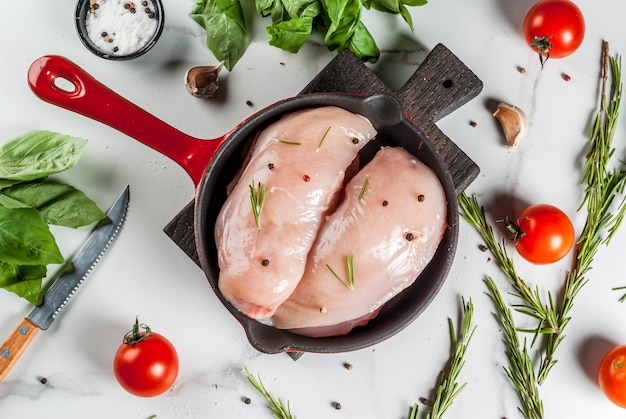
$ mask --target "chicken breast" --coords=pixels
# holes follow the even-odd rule
[[[216,223],[215,234],[220,272],[218,282],[219,291],[240,311],[251,318],[262,319],[271,316],[275,310],[293,291],[303,275],[307,258],[325,215],[336,200],[336,194],[342,190],[346,171],[361,150],[376,134],[376,130],[366,118],[337,107],[321,107],[295,112],[285,116],[261,132],[249,153],[247,163],[221,210]]]
[[[273,325],[278,328],[291,330],[299,334],[318,337],[345,334],[355,327],[366,323],[377,314],[384,303],[413,283],[434,255],[446,228],[446,201],[444,189],[435,173],[412,155],[400,148],[382,148],[374,157],[346,186],[344,199],[323,225],[308,260],[305,274],[294,292],[287,301],[280,306],[272,318]]]

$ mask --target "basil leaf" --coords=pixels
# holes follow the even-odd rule
[[[81,156],[87,141],[83,139],[48,131],[33,131],[7,142],[0,150],[0,178],[11,181],[27,181],[37,179],[67,170],[75,165]]]
[[[427,4],[427,0],[407,0],[409,1],[401,0],[364,0],[363,5],[368,9],[372,9],[383,12],[394,14],[400,14],[413,33],[414,31],[413,21],[409,10],[408,10],[407,6],[422,6]]]
[[[358,57],[362,60],[374,63],[377,61],[380,55],[380,51],[375,42],[374,38],[363,23],[359,22],[352,37],[351,37],[348,48]]]
[[[401,5],[400,8],[400,14],[405,21],[408,25],[412,32],[414,32],[414,29],[412,17],[409,10],[408,9],[405,5]]]
[[[71,186],[44,180],[47,177],[73,167],[79,160],[86,144],[86,140],[48,131],[32,131],[10,141],[0,148],[0,287],[9,290],[33,303],[38,304],[48,264],[62,264],[64,259],[49,228],[48,223],[69,227],[77,227],[93,223],[106,216],[93,201]]]
[[[282,3],[290,19],[294,19],[306,17],[317,17],[320,13],[320,4],[319,0],[284,0],[280,3]]]
[[[40,304],[39,296],[41,291],[42,281],[47,273],[47,269],[45,265],[16,265],[0,261],[0,287],[12,292],[34,304]]]
[[[296,53],[313,31],[322,32],[327,48],[332,51],[348,48],[366,61],[377,62],[380,52],[372,36],[361,22],[362,8],[393,14],[399,14],[414,33],[413,20],[407,6],[422,6],[427,4],[427,0],[254,0],[256,11],[261,17],[271,17],[272,24],[266,28],[269,44]],[[191,16],[207,30],[207,44],[216,57],[224,62],[225,66],[230,70],[241,56],[247,43],[246,30],[239,0],[197,0]],[[236,16],[241,23],[242,32],[229,26],[227,18]],[[224,13],[225,6],[234,5],[232,9],[237,9],[237,13]],[[309,27],[309,20],[303,18],[312,18]],[[229,41],[235,43],[229,47]]]
[[[8,208],[29,208],[29,206],[20,201],[10,197],[4,194],[5,191],[1,191],[3,192],[0,192],[0,205],[5,207]]]
[[[278,1],[274,2],[273,6],[270,12],[271,20],[273,24],[278,24],[289,18],[282,1],[278,0]]]
[[[206,30],[207,36],[207,45],[217,59],[221,61],[226,68],[230,71],[242,56],[248,41],[244,17],[242,7],[238,0],[197,0],[196,4],[191,14],[192,18]]]
[[[63,263],[64,259],[60,252],[47,224],[37,210],[30,208],[8,208],[0,205],[0,261],[21,265],[36,265],[59,264]]]
[[[271,11],[274,6],[275,1],[273,0],[256,0],[255,3],[256,10],[261,16],[265,17],[270,15]],[[277,0],[278,3],[281,0]]]
[[[368,3],[369,8],[380,11],[394,14],[398,14],[400,11],[400,0],[369,0]]]
[[[20,183],[22,181],[16,180],[14,180],[0,179],[0,190],[1,190],[7,187]]]
[[[401,0],[362,0],[362,4],[367,10],[371,9],[383,12],[394,14],[402,14],[402,8],[406,6],[422,6],[427,4],[427,0],[407,0],[409,1]]]
[[[349,42],[360,20],[362,10],[360,0],[348,0],[342,1],[326,0],[322,0],[323,7],[330,22],[325,37],[325,43],[329,50],[334,50],[344,48]]]
[[[427,0],[411,0],[405,1],[407,0],[402,0],[402,4],[409,6],[423,6],[427,4]]]
[[[311,17],[305,17],[303,18],[291,19],[266,28],[270,45],[275,46],[292,53],[297,53],[306,40],[310,35],[312,30],[313,18]]]
[[[321,6],[320,1],[316,0],[311,2],[303,8],[302,8],[299,13],[300,17],[318,17],[321,13]]]
[[[32,182],[30,183],[23,183],[6,189],[0,192],[0,203],[7,198],[20,203],[25,206],[38,210],[45,221],[50,224],[67,227],[76,228],[94,223],[106,217],[96,204],[82,192],[69,185],[50,182]]]
[[[320,14],[321,8],[320,0],[278,0],[270,4],[271,9],[267,9],[267,14],[271,16],[272,24],[277,25],[280,23],[287,22],[294,19],[298,19],[308,17],[315,18]],[[292,23],[292,25],[296,25],[296,23]]]

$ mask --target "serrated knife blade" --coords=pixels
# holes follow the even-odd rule
[[[0,382],[3,380],[22,354],[39,330],[46,330],[71,298],[102,257],[118,234],[126,217],[130,196],[128,185],[107,213],[107,217],[97,225],[77,254],[73,258],[65,271],[57,278],[46,292],[42,304],[33,308],[0,347]]]

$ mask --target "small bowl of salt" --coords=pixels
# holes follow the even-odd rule
[[[161,35],[164,24],[164,13],[161,0],[138,0],[134,1],[122,0],[78,0],[75,17],[78,35],[82,42],[89,51],[103,58],[111,60],[126,60],[136,58],[144,54],[153,47]]]

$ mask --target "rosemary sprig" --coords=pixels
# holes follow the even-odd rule
[[[536,377],[532,361],[526,342],[520,343],[518,333],[512,313],[505,303],[500,292],[492,278],[488,277],[484,281],[488,289],[488,295],[496,307],[496,311],[493,315],[503,331],[506,352],[510,362],[509,366],[504,368],[507,376],[518,391],[518,395],[523,406],[518,409],[525,419],[543,419],[543,404],[539,395],[539,384]]]
[[[453,321],[448,319],[451,344],[451,356],[447,370],[440,373],[434,400],[431,406],[431,411],[426,414],[426,419],[442,419],[445,412],[452,404],[455,399],[465,387],[467,383],[459,385],[458,380],[459,375],[464,365],[465,354],[476,327],[473,324],[473,304],[471,300],[467,302],[462,300],[463,308],[462,324],[460,335],[457,336]],[[416,402],[412,407],[409,419],[418,419],[419,408]]]
[[[614,291],[622,291],[626,290],[626,286],[620,286],[622,287],[617,287],[611,289]],[[626,300],[626,293],[625,293],[619,298],[619,302],[621,303],[624,303]]]
[[[537,328],[533,330],[536,339],[539,335],[558,331],[558,321],[555,315],[553,298],[549,295],[549,305],[544,305],[537,286],[533,291],[518,274],[513,260],[508,254],[504,239],[498,243],[492,227],[487,220],[484,209],[478,202],[475,196],[470,197],[463,192],[458,198],[462,217],[477,230],[485,242],[488,249],[494,256],[502,271],[509,280],[515,291],[514,296],[520,299],[521,303],[515,305],[515,309],[538,320]]]
[[[591,270],[591,266],[600,245],[607,245],[621,224],[626,212],[626,198],[623,191],[626,186],[626,169],[623,162],[619,170],[609,170],[608,165],[614,153],[612,145],[621,97],[621,59],[608,57],[608,44],[603,43],[603,71],[600,107],[588,136],[590,144],[583,170],[582,182],[586,183],[585,194],[579,210],[586,208],[588,217],[577,243],[573,269],[566,277],[559,305],[549,292],[544,304],[537,290],[531,292],[516,273],[512,260],[507,254],[504,244],[497,241],[481,207],[475,197],[470,198],[464,193],[459,196],[459,203],[463,216],[481,235],[504,273],[509,279],[522,303],[512,306],[517,310],[538,320],[533,341],[540,336],[545,337],[541,349],[539,366],[534,369],[526,344],[520,345],[517,334],[525,331],[516,328],[511,313],[505,305],[493,280],[485,281],[497,310],[497,319],[504,331],[510,368],[506,369],[507,375],[516,388],[522,404],[521,410],[526,418],[543,418],[543,413],[537,387],[542,384],[557,361],[554,356],[564,337],[564,331],[570,320],[570,313],[576,296],[587,282],[586,274]],[[612,83],[608,102],[606,95],[606,88],[609,77],[609,66]]]
[[[328,126],[328,127],[324,133],[318,145],[317,149],[320,149],[331,128],[331,126]]]
[[[366,191],[367,186],[369,182],[369,175],[366,175],[360,190],[357,200],[359,202],[361,201]]]
[[[434,400],[431,406],[431,411],[427,413],[425,419],[442,419],[444,414],[462,390],[466,387],[467,383],[459,384],[458,378],[463,367],[466,351],[476,328],[473,322],[473,315],[474,309],[472,301],[462,300],[462,327],[458,336],[452,320],[448,319],[451,344],[451,354],[447,369],[440,374]],[[268,408],[275,419],[297,419],[291,414],[289,401],[286,405],[283,401],[274,397],[265,387],[259,375],[255,376],[244,366],[248,380],[254,387],[269,403]],[[409,419],[418,419],[419,407],[417,403],[412,406]]]
[[[347,275],[347,280],[342,279],[332,268],[328,263],[326,266],[336,279],[338,279],[344,286],[350,290],[355,290],[354,265],[354,254],[345,257],[345,264]]]
[[[500,292],[491,277],[484,280],[496,309],[495,318],[503,330],[506,353],[509,360],[509,367],[504,369],[507,376],[515,388],[522,405],[519,409],[525,419],[543,419],[543,408],[538,390],[539,384],[534,370],[532,360],[526,342],[521,346],[518,335],[521,331],[517,329],[511,311],[504,302]],[[547,332],[543,319],[554,319],[555,311],[545,308],[539,296],[538,289],[534,292],[530,291],[525,282],[517,275],[514,263],[507,253],[504,241],[498,242],[491,226],[488,222],[483,207],[479,205],[476,197],[469,197],[463,192],[458,198],[462,217],[472,225],[482,237],[503,272],[517,291],[514,295],[523,303],[514,305],[515,309],[538,320],[538,325],[535,331],[533,342],[543,332]]]
[[[619,169],[609,169],[608,165],[614,154],[613,142],[622,94],[621,71],[621,57],[613,58],[609,56],[608,42],[604,42],[602,52],[602,70],[600,108],[592,124],[588,137],[590,144],[583,169],[582,183],[586,183],[585,194],[579,210],[586,206],[587,214],[586,222],[578,241],[574,268],[567,277],[560,308],[557,313],[559,324],[559,332],[548,336],[545,351],[538,374],[540,384],[544,380],[550,370],[555,365],[554,353],[563,339],[563,330],[570,320],[569,313],[573,306],[575,297],[587,281],[586,275],[591,269],[592,262],[601,244],[607,246],[622,223],[626,209],[626,198],[623,193],[626,183],[626,169],[623,162]],[[609,73],[612,81],[609,96],[607,101],[607,84],[609,80]]]
[[[296,142],[292,141],[282,140],[278,139],[277,141],[282,144],[289,145],[294,145],[298,146],[303,144],[300,142]]]
[[[253,215],[256,227],[258,232],[262,231],[261,230],[260,217],[264,207],[266,200],[268,192],[268,187],[264,184],[259,181],[256,187],[253,180],[249,186],[250,192],[250,199],[252,207]]]
[[[277,400],[265,387],[260,378],[260,374],[255,378],[246,366],[245,370],[248,380],[263,397],[270,403],[267,407],[272,412],[274,419],[296,419],[296,416],[291,414],[289,401],[286,406],[279,397]]]

